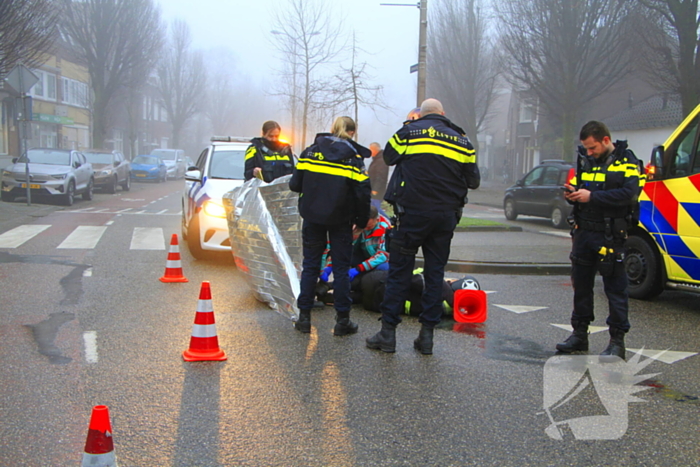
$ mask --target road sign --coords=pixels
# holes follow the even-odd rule
[[[410,73],[414,73],[418,71],[419,64],[415,64],[410,66]]]
[[[18,93],[23,94],[28,92],[39,80],[39,79],[33,72],[23,65],[16,65],[10,72],[5,79],[8,85]]]

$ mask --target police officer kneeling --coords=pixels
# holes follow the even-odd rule
[[[628,229],[637,223],[638,197],[644,178],[640,173],[638,160],[625,141],[612,142],[610,132],[602,122],[590,121],[584,125],[580,133],[581,147],[577,165],[577,175],[566,187],[566,199],[574,204],[574,216],[573,243],[571,255],[572,265],[572,283],[574,291],[574,305],[571,321],[573,332],[565,341],[556,345],[557,350],[564,353],[588,350],[588,326],[594,319],[594,284],[596,272],[600,272],[603,277],[604,288],[609,304],[609,314],[607,319],[611,340],[601,356],[625,358],[624,336],[630,327],[628,316],[628,280],[623,263],[624,255],[623,251]]]
[[[478,188],[480,181],[475,151],[462,129],[445,117],[442,104],[435,99],[427,99],[421,104],[420,118],[406,123],[390,140],[384,151],[385,163],[396,166],[384,198],[393,205],[398,219],[392,231],[389,249],[389,270],[384,298],[381,307],[382,330],[366,341],[368,348],[394,353],[396,345],[395,330],[401,319],[411,284],[416,254],[419,247],[423,250],[425,284],[422,297],[423,311],[418,318],[422,326],[414,347],[423,354],[433,354],[433,329],[439,323],[442,313],[442,290],[445,265],[449,257],[450,245],[454,230],[459,220],[468,190]]]

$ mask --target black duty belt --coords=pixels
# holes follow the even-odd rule
[[[605,223],[603,222],[588,221],[583,219],[577,219],[576,223],[579,228],[585,230],[600,232],[605,232]]]

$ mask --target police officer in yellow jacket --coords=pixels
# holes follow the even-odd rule
[[[262,131],[262,137],[252,138],[251,143],[245,154],[245,158],[244,177],[246,181],[256,177],[260,178],[269,184],[275,179],[292,173],[294,165],[293,162],[293,152],[290,145],[279,140],[281,129],[279,124],[274,121],[267,121],[263,124]]]
[[[583,126],[580,133],[581,146],[578,159],[576,176],[566,187],[565,198],[574,204],[574,221],[572,253],[572,283],[574,291],[574,306],[571,318],[573,333],[563,342],[556,345],[557,350],[564,353],[588,350],[588,325],[593,321],[594,285],[596,271],[603,276],[604,290],[608,299],[609,311],[607,322],[611,339],[608,346],[601,354],[605,358],[619,357],[625,359],[624,334],[629,331],[627,277],[624,267],[624,245],[628,229],[637,224],[638,196],[645,177],[640,173],[639,162],[632,151],[627,148],[626,141],[612,142],[610,132],[602,122],[590,121]]]
[[[319,278],[322,258],[326,245],[330,243],[334,284],[334,306],[336,310],[336,323],[333,334],[339,336],[356,333],[358,328],[349,318],[351,304],[349,271],[352,254],[353,225],[365,227],[369,219],[371,190],[369,178],[364,169],[364,158],[370,157],[370,150],[351,140],[357,128],[351,117],[338,117],[333,124],[332,133],[322,133],[317,135],[313,144],[303,151],[289,183],[290,190],[300,193],[299,211],[302,218],[303,266],[298,303],[300,315],[294,327],[302,333],[310,333],[310,312],[314,302],[316,285]]]
[[[396,344],[395,331],[399,323],[410,288],[416,254],[419,247],[423,250],[425,286],[422,297],[423,312],[418,316],[422,326],[414,347],[423,354],[433,354],[433,329],[440,321],[442,313],[442,289],[445,265],[449,257],[450,245],[454,230],[460,218],[468,190],[478,188],[480,180],[475,151],[462,129],[445,117],[442,105],[437,99],[427,99],[421,105],[420,118],[407,122],[390,140],[383,151],[387,165],[396,165],[384,199],[392,204],[397,217],[396,226],[392,230],[389,248],[389,274],[386,282],[385,297],[381,305],[382,330],[366,341],[368,348],[394,353]]]

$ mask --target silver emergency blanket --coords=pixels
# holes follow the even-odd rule
[[[298,211],[298,194],[290,191],[288,185],[291,174],[275,180],[268,184],[256,178],[250,180],[241,186],[225,194],[222,200],[226,210],[232,251],[236,265],[246,276],[256,299],[268,304],[271,308],[291,319],[299,318],[295,299],[299,295],[302,257],[301,218]]]

